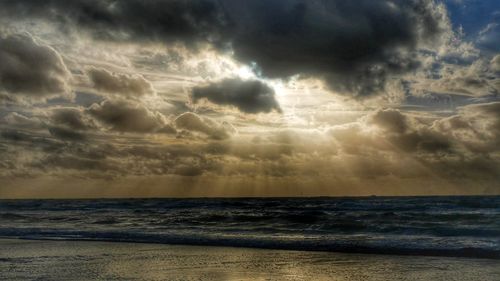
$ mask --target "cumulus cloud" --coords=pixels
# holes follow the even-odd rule
[[[466,62],[454,64],[434,61],[426,72],[422,72],[414,78],[409,78],[401,83],[403,89],[405,93],[404,99],[405,103],[427,107],[455,109],[456,107],[465,105],[471,103],[485,102],[489,100],[495,100],[500,92],[500,77],[495,69],[495,57],[492,58],[484,57],[471,62]]]
[[[70,75],[60,55],[54,49],[35,40],[31,35],[26,33],[22,34],[9,34],[0,36],[0,89],[9,93],[23,95],[33,97],[44,97],[65,94],[69,94],[68,82]]]
[[[93,84],[94,88],[99,91],[103,91],[108,93],[117,94],[129,97],[139,97],[145,95],[150,95],[155,93],[152,84],[143,77],[139,75],[132,75],[113,73],[104,69],[94,68],[90,68],[87,72],[90,80]]]
[[[415,118],[402,113],[398,110],[392,109],[386,109],[384,110],[379,110],[372,115],[368,117],[368,123],[384,129],[386,134],[379,136],[392,146],[392,149],[396,148],[408,152],[424,152],[431,153],[444,152],[448,151],[452,148],[452,144],[448,138],[439,131],[432,130],[429,125],[421,122]]]
[[[389,132],[404,133],[407,129],[407,120],[405,116],[398,110],[392,109],[387,109],[383,110],[378,110],[371,118],[369,122],[377,125],[383,128]]]
[[[366,153],[369,151],[384,151],[392,153],[426,153],[431,155],[435,153],[446,152],[451,152],[454,144],[441,132],[433,129],[430,124],[425,123],[396,109],[381,109],[363,118],[357,123],[350,124],[349,126],[338,126],[331,129],[330,134],[337,140],[339,144],[347,153],[358,155]]]
[[[371,151],[385,151],[398,154],[403,152],[407,153],[428,154],[422,159],[432,159],[441,153],[452,158],[457,156],[461,158],[470,156],[479,153],[493,157],[493,153],[499,152],[500,143],[500,102],[490,102],[459,107],[456,114],[446,117],[433,116],[429,114],[420,113],[420,117],[394,109],[380,109],[354,123],[348,125],[336,126],[330,129],[330,133],[346,153],[361,155]]]
[[[498,73],[500,73],[500,55],[497,55],[493,57],[490,63],[491,67],[492,70]]]
[[[61,126],[61,125],[76,130],[86,130],[96,128],[96,126],[91,118],[89,118],[86,116],[81,108],[57,108],[52,110],[51,121],[55,124]]]
[[[284,78],[296,75],[313,76],[323,79],[330,88],[339,93],[365,96],[383,92],[388,79],[415,69],[419,65],[415,58],[415,51],[420,48],[430,48],[439,43],[443,32],[449,32],[450,26],[444,6],[432,0],[413,0],[375,1],[367,0],[348,2],[342,0],[322,1],[291,0],[287,1],[202,0],[192,1],[143,1],[135,0],[114,2],[104,1],[53,1],[26,1],[16,3],[9,1],[0,3],[2,10],[12,14],[43,18],[88,30],[97,38],[110,40],[144,40],[182,42],[189,46],[207,42],[221,51],[231,50],[237,60],[249,64],[256,64],[263,76],[274,78]]]
[[[208,118],[205,118],[191,112],[187,112],[178,116],[175,120],[175,126],[180,129],[202,133],[215,139],[224,139],[229,138],[232,127],[228,124],[220,124]]]
[[[482,104],[470,105],[459,108],[456,114],[446,117],[420,112],[406,112],[393,109],[380,109],[360,119],[356,122],[331,128],[329,132],[333,137],[340,149],[340,161],[348,167],[347,173],[355,173],[358,178],[369,177],[376,179],[391,176],[395,176],[401,179],[417,178],[420,182],[427,177],[437,177],[445,179],[455,185],[462,184],[472,190],[478,187],[471,183],[481,181],[489,186],[492,180],[498,181],[498,172],[500,168],[498,156],[498,148],[500,144],[500,119],[499,102],[491,102]]]
[[[107,100],[98,104],[94,104],[87,109],[86,112],[112,130],[122,132],[150,133],[159,132],[173,132],[173,130],[169,124],[165,116],[159,112],[151,111],[142,105],[122,100]]]
[[[260,81],[256,80],[243,80],[236,78],[232,79],[226,79],[216,83],[212,83],[206,86],[196,87],[192,89],[192,98],[194,102],[196,102],[201,99],[206,99],[216,104],[233,106],[246,113],[257,113],[261,112],[268,113],[274,110],[281,112],[279,105],[275,98],[275,92],[271,87]]]

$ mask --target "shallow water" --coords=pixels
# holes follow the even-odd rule
[[[258,248],[391,254],[500,258],[500,197],[401,197],[397,198],[372,197],[368,198],[250,199],[141,199],[119,200],[0,200],[0,237],[121,241],[195,245],[238,246]]]
[[[178,246],[154,244],[61,241],[0,240],[0,280],[319,280],[332,280],[343,281],[354,280],[377,281],[398,280],[407,281],[422,280],[445,281],[463,281],[470,280],[493,281],[500,280],[500,261],[489,259],[453,258],[443,257],[424,257],[316,252],[192,246]]]

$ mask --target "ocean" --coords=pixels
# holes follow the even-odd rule
[[[419,255],[500,259],[500,196],[480,197],[374,197],[352,198],[264,198],[218,199],[110,199],[88,200],[0,200],[0,238],[109,241],[209,246],[224,246],[313,251],[404,255]]]

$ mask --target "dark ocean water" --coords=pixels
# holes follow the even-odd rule
[[[0,200],[0,237],[35,239],[62,239],[140,242],[175,244],[231,246],[318,251],[331,251],[388,254],[450,256],[492,258],[500,259],[500,197],[372,197],[368,198],[319,198],[297,199],[286,198],[266,199],[145,199],[115,200]]]

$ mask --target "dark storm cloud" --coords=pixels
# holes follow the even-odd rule
[[[152,84],[141,76],[113,73],[104,69],[90,68],[87,72],[90,80],[93,84],[94,88],[99,91],[103,91],[108,93],[119,94],[130,97],[139,97],[141,96],[155,93]]]
[[[265,77],[284,78],[299,74],[322,78],[331,89],[341,93],[365,96],[382,92],[389,78],[415,69],[418,65],[415,59],[415,50],[431,41],[439,41],[439,35],[446,30],[447,17],[444,9],[432,0],[394,0],[374,1],[370,0],[350,1],[339,0],[323,1],[290,0],[286,1],[268,0],[246,1],[242,0],[156,1],[98,1],[94,0],[82,1],[3,1],[0,6],[6,12],[17,17],[37,17],[85,28],[99,38],[119,40],[153,40],[183,42],[190,46],[200,42],[209,42],[222,51],[231,49],[236,59],[247,64],[256,64]]]
[[[245,62],[256,62],[266,77],[283,77],[300,74],[322,77],[332,89],[341,93],[348,93],[363,96],[383,91],[387,78],[414,69],[417,65],[412,54],[421,44],[433,39],[443,31],[444,16],[432,1],[338,1],[227,1],[226,5],[232,8],[237,26],[232,42],[236,58]]]
[[[4,36],[0,35],[0,89],[14,94],[20,94],[34,97],[48,96],[67,92],[67,81],[70,75],[59,54],[53,49],[36,41],[30,34],[13,34]]]
[[[96,37],[101,39],[116,40],[142,39],[147,40],[169,40],[193,43],[201,39],[209,39],[208,37],[216,32],[219,20],[218,10],[214,1],[197,0],[193,1],[181,0],[171,0],[167,1],[155,0],[151,1],[133,0],[120,1],[104,0],[76,0],[72,1],[56,0],[41,1],[35,0],[18,1],[14,0],[7,0],[0,3],[4,16],[15,14],[16,18],[25,17],[44,18],[61,24],[67,27],[72,24],[86,28]]]
[[[172,131],[164,115],[158,112],[154,112],[139,104],[130,102],[123,100],[107,100],[98,104],[94,104],[86,110],[86,112],[112,130],[123,132],[151,133],[158,132],[168,132]]]
[[[257,80],[242,80],[237,78],[233,79],[226,79],[216,83],[212,83],[206,86],[192,88],[192,97],[195,102],[201,99],[206,99],[216,104],[225,105],[231,105],[237,107],[240,111],[248,113],[270,112],[274,110],[280,112],[281,110],[275,98],[275,92],[271,87],[264,83]]]

